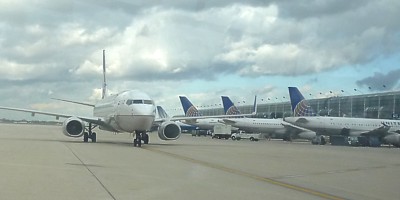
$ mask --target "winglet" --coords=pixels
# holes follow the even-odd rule
[[[157,111],[159,118],[164,119],[168,119],[169,117],[165,110],[160,106],[155,107],[157,108]]]
[[[179,96],[182,106],[184,110],[185,116],[191,117],[196,116],[201,116],[199,112],[195,106],[190,102],[188,98],[183,96]]]
[[[314,116],[316,115],[312,108],[308,104],[308,103],[300,92],[297,87],[288,87],[289,91],[290,98],[291,102],[292,110],[295,117],[298,116]]]
[[[241,113],[239,109],[238,109],[230,99],[229,97],[225,96],[221,96],[224,109],[225,114],[228,115],[240,115]]]

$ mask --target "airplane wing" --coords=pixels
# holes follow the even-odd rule
[[[236,124],[236,121],[235,120],[229,119],[224,118],[223,120],[222,118],[222,123],[229,124],[227,125],[232,125]]]
[[[95,124],[103,126],[106,125],[105,121],[103,118],[95,117],[85,117],[72,115],[56,113],[42,111],[36,110],[24,109],[20,108],[6,107],[0,106],[0,109],[4,110],[8,110],[22,112],[31,113],[32,117],[33,116],[36,114],[40,114],[50,116],[54,116],[57,118],[55,119],[63,118],[76,117],[84,121]]]
[[[168,120],[174,121],[185,120],[194,120],[198,119],[213,118],[228,118],[241,117],[245,117],[254,116],[254,113],[250,114],[246,114],[230,115],[222,115],[206,116],[197,116],[189,117],[185,116],[181,117],[172,117]]]
[[[288,129],[290,133],[297,133],[297,134],[304,131],[311,131],[311,130],[298,126],[294,125],[290,123],[284,122],[280,123],[287,129]]]
[[[52,99],[65,102],[77,104],[86,106],[95,107],[95,105],[93,104],[81,102],[69,100],[56,98],[50,98]]]
[[[356,135],[371,136],[371,135],[378,136],[385,136],[392,133],[389,133],[390,126],[388,126],[384,124],[381,124],[383,125],[375,129],[368,131],[354,131],[350,130],[350,134],[352,135]]]

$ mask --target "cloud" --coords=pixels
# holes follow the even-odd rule
[[[373,76],[367,77],[356,81],[356,84],[361,87],[362,86],[369,87],[371,90],[376,91],[384,91],[388,89],[394,89],[397,85],[400,79],[400,69],[396,69],[398,70],[393,70],[388,72],[385,74],[379,72],[375,72]]]

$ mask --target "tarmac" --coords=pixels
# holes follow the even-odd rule
[[[138,148],[132,146],[132,135],[128,133],[116,134],[96,130],[98,143],[83,143],[81,138],[70,138],[63,135],[60,126],[51,126],[20,124],[0,124],[0,199],[119,199],[200,199],[354,199],[400,199],[400,149],[387,147],[375,148],[366,147],[320,146],[304,142],[286,142],[277,140],[252,142],[247,140],[236,141],[212,139],[208,137],[193,137],[189,135],[182,135],[177,141],[163,141],[158,138],[157,133],[150,133],[150,144]]]

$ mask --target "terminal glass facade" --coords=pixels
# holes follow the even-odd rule
[[[326,98],[312,99],[308,100],[309,104],[319,116],[347,117],[389,119],[399,119],[400,111],[400,91],[396,92],[389,92],[373,94],[367,94],[351,96],[338,96]],[[257,113],[256,117],[261,118],[279,118],[292,116],[292,111],[290,102],[272,103],[258,102]],[[224,114],[222,108],[217,108],[215,109],[205,109],[200,111],[205,115],[220,115]],[[253,105],[244,105],[240,106],[237,106],[242,113],[252,113],[253,109]]]

